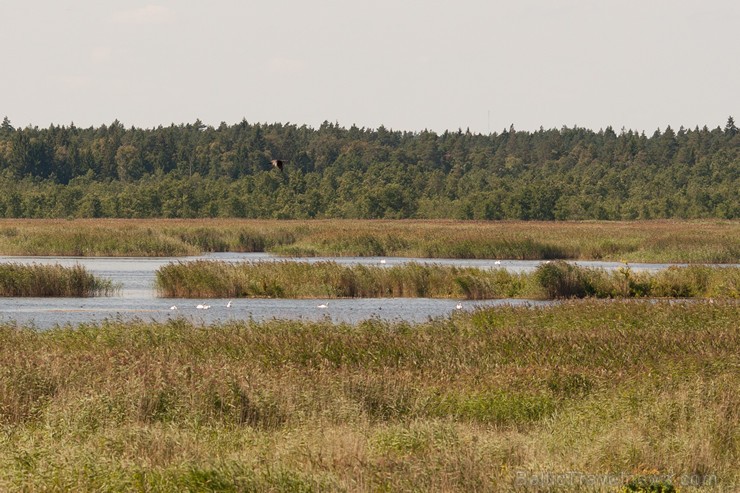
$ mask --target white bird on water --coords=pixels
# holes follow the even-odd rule
[[[458,302],[455,308],[458,310],[461,310],[463,308],[462,303]]]
[[[386,264],[386,259],[381,259],[380,262],[380,264]]]
[[[231,308],[232,304],[232,300],[229,300],[227,304],[226,305],[227,308]]]
[[[178,307],[175,305],[174,305],[170,307],[170,310],[178,310]]]
[[[496,265],[501,265],[501,261],[499,260],[497,260],[493,263]]]
[[[328,303],[323,304],[317,305],[317,308],[319,308],[323,309],[328,308]]]
[[[206,310],[210,308],[210,305],[204,304],[200,304],[196,306],[196,309],[199,309]]]

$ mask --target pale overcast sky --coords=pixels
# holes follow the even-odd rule
[[[371,0],[178,0],[118,1],[84,0],[0,0],[0,118],[7,116],[15,126],[75,123],[84,127],[120,120],[126,126],[148,127],[201,121],[216,126],[221,122],[289,122],[317,127],[325,120],[343,125],[416,131],[467,128],[475,132],[500,131],[512,124],[520,130],[578,125],[596,130],[609,126],[653,132],[657,127],[723,126],[730,114],[740,121],[740,1],[736,0]]]

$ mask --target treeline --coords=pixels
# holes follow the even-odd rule
[[[731,116],[724,127],[656,130],[651,136],[625,129],[617,133],[610,127],[598,132],[578,127],[527,132],[510,129],[487,135],[464,132],[403,132],[386,129],[346,128],[326,122],[317,129],[289,124],[223,123],[216,128],[197,122],[150,129],[126,128],[120,122],[82,129],[74,125],[16,128],[5,117],[0,132],[0,217],[48,218],[53,217],[101,217],[390,218],[512,219],[539,220],[692,218],[739,218],[740,210],[740,134]],[[271,159],[285,160],[283,173],[271,166]]]

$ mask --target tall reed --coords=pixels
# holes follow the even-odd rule
[[[342,219],[298,221],[215,219],[185,220],[7,220],[0,220],[0,255],[144,256],[182,256],[214,251],[257,252],[265,251],[285,256],[400,256],[434,258],[581,259],[671,262],[740,263],[740,221],[542,222],[506,221],[489,222],[469,221],[362,221]]]
[[[626,266],[609,272],[603,269],[586,268],[560,261],[540,264],[533,274],[533,278],[542,289],[547,298],[582,298],[586,297],[607,298],[635,298],[646,297],[669,298],[740,298],[740,267],[715,267],[692,265],[683,267],[673,266],[655,272],[635,271]]]
[[[0,263],[0,296],[5,297],[74,297],[107,296],[115,293],[118,287],[110,280],[98,278],[81,265],[66,267],[59,265],[26,264],[14,263]]]
[[[654,273],[635,272],[626,267],[613,272],[581,267],[561,261],[543,263],[531,274],[510,273],[504,269],[485,269],[413,263],[389,267],[360,265],[341,265],[335,262],[245,262],[202,261],[169,263],[156,271],[156,286],[160,295],[166,297],[205,298],[263,297],[286,298],[324,297],[416,297],[482,299],[511,298],[569,298],[595,297],[599,298],[648,297],[740,297],[740,268],[693,266],[679,268],[675,267]]]
[[[522,294],[524,275],[509,273],[504,270],[487,270],[430,264],[426,265],[415,263],[389,267],[360,265],[342,265],[332,261],[311,262],[243,262],[201,261],[169,263],[156,271],[156,286],[161,296],[198,298],[211,297],[265,297],[288,298],[319,297],[422,297],[479,299],[509,297]]]
[[[542,478],[571,478],[566,491],[594,491],[594,478],[619,478],[607,491],[642,483],[653,489],[661,480],[690,492],[689,483],[709,492],[733,491],[740,478],[736,460],[740,451],[740,332],[740,304],[728,302],[656,303],[584,301],[539,308],[502,307],[477,310],[419,324],[370,320],[355,324],[276,320],[260,322],[244,320],[206,327],[177,318],[165,323],[107,321],[40,332],[0,322],[0,491],[23,491],[542,491]]]

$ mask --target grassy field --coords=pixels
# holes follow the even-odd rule
[[[0,263],[0,297],[84,297],[113,295],[117,290],[112,281],[98,278],[81,266],[66,267],[59,265],[23,264],[15,263]]]
[[[201,261],[169,263],[156,271],[156,286],[160,296],[190,298],[234,298],[257,297],[290,298],[332,298],[411,297],[478,299],[513,298],[544,299],[593,297],[600,298],[666,297],[740,298],[740,268],[700,266],[673,267],[655,272],[636,272],[626,267],[611,271],[576,266],[562,261],[543,263],[532,273],[511,273],[503,269],[484,269],[413,263],[389,267],[361,265],[341,265],[335,262],[231,262]]]
[[[605,481],[608,491],[673,491],[736,491],[740,483],[740,310],[738,303],[598,302],[586,301],[533,309],[507,307],[474,311],[416,325],[371,320],[355,325],[295,321],[241,322],[199,327],[181,319],[162,324],[112,322],[39,332],[0,324],[0,491],[18,491],[593,491],[594,481]]]
[[[194,220],[16,220],[0,219],[0,255],[142,256],[179,256],[211,251],[265,251],[288,256],[401,256],[435,258],[564,259],[600,259],[617,261],[735,263],[740,262],[740,221],[546,222],[502,221],[498,222],[448,221],[393,221],[325,220],[301,221],[202,219]]]

